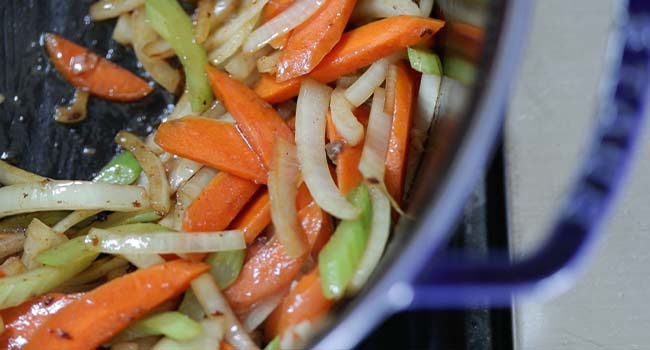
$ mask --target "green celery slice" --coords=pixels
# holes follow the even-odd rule
[[[238,276],[244,263],[245,255],[245,250],[233,250],[231,251],[222,251],[209,254],[205,261],[207,263],[211,266],[210,272],[215,278],[220,288],[224,289],[231,285]]]
[[[443,71],[442,66],[440,59],[438,55],[422,49],[408,47],[407,52],[408,56],[411,67],[415,70],[422,73],[439,76],[442,76]]]
[[[352,204],[361,209],[361,215],[356,220],[342,220],[332,236],[320,253],[318,261],[324,295],[331,299],[338,299],[343,295],[360,262],[365,250],[370,228],[371,214],[371,205],[369,192],[366,186],[362,184],[348,195],[348,199]]]
[[[127,329],[142,336],[157,335],[163,335],[176,340],[187,340],[196,337],[201,333],[202,329],[200,324],[182,313],[177,311],[161,313],[151,316],[139,321]]]
[[[130,152],[123,152],[118,154],[97,174],[93,180],[95,182],[99,182],[125,185],[129,185],[135,182],[138,178],[142,169],[139,163]]]
[[[280,340],[279,336],[276,336],[272,341],[268,343],[264,349],[265,350],[280,350]]]
[[[476,66],[470,62],[462,58],[456,57],[445,57],[444,62],[444,71],[446,76],[463,84],[468,85],[473,84],[476,78],[477,70]]]
[[[194,39],[193,28],[191,19],[176,0],[145,0],[146,15],[155,31],[171,45],[183,65],[187,83],[187,87],[193,112],[201,112],[205,110],[212,104],[213,96],[207,77],[205,68],[209,62],[205,51]]]
[[[86,248],[84,241],[85,237],[80,236],[49,249],[36,256],[35,260],[44,265],[55,267],[61,267],[76,263],[78,260],[83,258],[85,253],[89,252]]]
[[[206,315],[203,308],[200,304],[196,296],[192,290],[188,289],[185,293],[182,301],[178,309],[178,310],[192,319],[196,321],[199,321],[205,318]]]
[[[117,226],[112,227],[108,229],[110,232],[121,233],[134,233],[132,234],[159,232],[169,232],[174,231],[169,228],[158,224],[148,223],[135,223],[133,224],[129,224]]]

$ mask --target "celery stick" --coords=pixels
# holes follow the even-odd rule
[[[356,220],[342,220],[332,236],[320,253],[318,262],[324,295],[328,298],[332,299],[341,297],[352,278],[360,262],[365,250],[370,228],[371,212],[371,204],[368,190],[365,185],[361,185],[348,195],[348,199],[352,204],[361,209],[361,214]]]
[[[45,266],[33,269],[21,274],[5,277],[0,279],[0,309],[4,309],[10,307],[18,305],[38,295],[49,292],[60,285],[67,280],[88,267],[99,253],[84,251],[71,263],[60,267]]]
[[[460,82],[466,85],[470,85],[473,84],[476,78],[477,70],[476,66],[470,62],[462,58],[458,57],[445,57],[444,62],[444,70],[445,76]]]
[[[145,336],[154,335],[163,335],[176,340],[188,340],[200,334],[202,330],[200,324],[182,313],[176,311],[160,313],[146,318],[129,327],[129,331]]]
[[[279,336],[276,336],[272,341],[268,343],[264,349],[265,350],[280,350],[280,340]]]
[[[92,181],[97,182],[110,183],[114,184],[129,185],[135,182],[139,176],[142,170],[140,165],[133,155],[129,152],[122,152],[114,157],[99,173]]]
[[[238,276],[244,261],[245,255],[245,250],[233,250],[231,251],[223,251],[212,253],[206,258],[205,262],[211,266],[210,272],[215,278],[220,288],[223,289],[227,288]]]
[[[114,233],[130,233],[137,234],[141,233],[164,232],[168,232],[172,231],[172,230],[164,226],[158,224],[148,223],[137,223],[133,224],[129,224],[117,226],[112,227],[107,230]]]
[[[213,96],[207,77],[205,68],[208,63],[207,55],[203,48],[194,41],[193,27],[191,19],[176,0],[145,0],[146,15],[155,31],[172,46],[183,66],[185,72],[187,89],[189,94],[193,112],[201,112],[205,110],[212,104]]]
[[[202,320],[206,315],[196,296],[192,290],[188,289],[185,293],[182,301],[178,309],[178,310],[192,319],[196,321]]]
[[[423,49],[417,49],[409,47],[407,50],[409,61],[413,69],[419,72],[432,75],[442,76],[442,65],[439,56],[433,53],[427,51]]]
[[[80,230],[76,235],[86,235],[91,228],[101,228],[105,229],[128,224],[145,223],[156,221],[162,217],[153,209],[149,208],[140,211],[132,212],[115,212],[107,216],[105,220],[93,222],[91,225]]]

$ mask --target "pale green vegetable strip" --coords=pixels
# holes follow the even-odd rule
[[[146,15],[155,31],[172,46],[184,68],[187,87],[193,112],[203,112],[212,104],[213,96],[207,77],[205,68],[208,63],[208,59],[205,51],[194,39],[192,20],[176,0],[146,0]]]
[[[148,208],[140,211],[132,212],[115,212],[107,216],[105,220],[95,222],[90,226],[83,229],[78,232],[78,235],[86,235],[91,228],[109,228],[123,225],[139,223],[147,223],[159,220],[161,217],[154,209]]]
[[[230,251],[223,251],[210,254],[205,260],[211,267],[210,272],[215,278],[219,286],[222,290],[228,287],[238,276],[243,265],[246,253],[245,250],[234,250]]]
[[[188,340],[181,341],[172,339],[167,337],[160,340],[153,348],[155,350],[198,350],[219,349],[222,338],[223,339],[225,327],[223,317],[206,319],[205,319],[200,322],[201,330],[200,334],[197,336]]]
[[[190,289],[185,292],[185,293],[182,301],[178,309],[178,310],[192,319],[196,321],[200,321],[206,316],[204,311],[196,296],[193,291]]]
[[[438,55],[427,51],[423,49],[409,48],[408,47],[407,51],[410,64],[413,69],[419,72],[432,75],[442,76],[442,65],[440,59]]]
[[[98,173],[92,181],[97,182],[110,183],[114,184],[129,185],[135,182],[139,176],[142,169],[139,163],[130,152],[123,152],[118,154]]]
[[[324,295],[331,299],[337,299],[341,297],[351,280],[360,262],[365,250],[368,237],[372,209],[368,190],[365,185],[361,185],[348,195],[348,200],[354,205],[361,210],[360,216],[353,220],[342,220],[332,236],[320,253],[318,261]]]
[[[152,335],[163,335],[175,340],[187,340],[198,336],[202,330],[200,324],[182,313],[175,311],[170,311],[157,314],[146,318],[129,327],[129,331],[145,336]]]
[[[49,292],[88,267],[97,256],[98,254],[93,252],[85,251],[78,255],[74,263],[59,267],[44,266],[14,276],[6,277],[0,279],[0,309],[4,309],[10,307],[18,305],[36,296]]]
[[[45,251],[36,256],[35,261],[47,266],[58,267],[64,266],[76,263],[80,256],[83,256],[84,253],[88,252],[85,245],[84,240],[85,237],[77,237]]]
[[[268,343],[264,349],[265,350],[280,350],[280,340],[279,336],[276,336],[272,341]]]

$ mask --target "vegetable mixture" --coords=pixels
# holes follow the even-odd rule
[[[442,72],[441,60],[429,50],[444,22],[430,18],[434,0],[199,0],[189,4],[171,0],[101,0],[91,6],[89,15],[96,21],[117,18],[112,40],[130,46],[148,77],[142,78],[96,53],[53,33],[44,34],[44,46],[60,76],[76,88],[73,105],[56,109],[55,120],[65,124],[85,120],[87,99],[98,98],[124,103],[144,98],[157,88],[179,95],[176,105],[155,132],[145,136],[122,131],[114,139],[122,150],[90,181],[48,179],[0,161],[0,343],[2,349],[111,349],[115,350],[228,349],[287,349],[306,344],[338,300],[355,295],[369,279],[382,256],[403,200],[436,107]]]

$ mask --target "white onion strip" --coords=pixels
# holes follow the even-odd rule
[[[115,141],[125,149],[131,152],[140,164],[144,172],[147,176],[149,183],[150,190],[149,195],[152,208],[159,212],[162,216],[169,211],[171,205],[170,198],[170,192],[169,185],[164,167],[157,155],[150,151],[142,141],[137,137],[130,133],[122,131],[116,136]]]
[[[390,230],[391,210],[390,202],[388,198],[381,189],[374,186],[369,187],[372,208],[371,227],[365,251],[356,271],[350,283],[348,292],[355,294],[364,285],[374,270],[383,254],[389,235]]]
[[[123,45],[128,45],[132,44],[133,30],[131,24],[131,19],[130,14],[126,13],[119,16],[112,33],[112,39],[119,43]]]
[[[165,232],[141,233],[133,234],[93,228],[84,240],[90,250],[114,254],[163,254],[178,253],[211,252],[244,249],[245,245],[242,232],[238,230],[215,232]]]
[[[278,306],[282,302],[283,298],[288,294],[288,290],[284,290],[279,293],[272,295],[257,303],[252,309],[252,310],[242,317],[243,321],[243,324],[249,332],[253,331],[263,323],[268,317]]]
[[[417,16],[421,16],[421,10],[415,2],[411,0],[359,0],[356,6],[352,16],[353,21],[357,23],[364,23],[374,19],[376,19],[404,15]]]
[[[186,350],[219,349],[225,332],[225,321],[223,317],[218,317],[216,318],[204,319],[200,321],[202,332],[198,335],[192,338],[185,340],[175,340],[170,338],[164,337],[156,343],[152,350],[175,350],[182,349]]]
[[[136,211],[149,207],[149,200],[144,190],[140,187],[78,181],[57,181],[48,180],[34,183],[12,185],[0,188],[0,218],[11,215],[30,212],[60,210],[101,209],[111,211]]]
[[[303,255],[308,249],[308,243],[306,237],[299,226],[295,200],[300,179],[300,174],[296,152],[296,147],[287,141],[277,137],[273,151],[273,157],[270,166],[268,181],[268,190],[270,199],[271,217],[278,237],[288,255],[293,258],[297,258]]]
[[[145,4],[145,0],[102,0],[97,2],[96,2],[90,6],[89,13],[93,20],[97,21],[116,17],[122,14],[133,10]]]
[[[387,70],[390,63],[390,58],[383,58],[371,65],[345,92],[345,96],[350,103],[356,107],[360,106],[362,104],[372,95],[376,88],[382,84],[386,77]]]
[[[139,268],[146,268],[164,263],[166,262],[160,255],[156,254],[125,254],[122,256],[135,266]]]
[[[35,257],[40,253],[64,242],[68,240],[66,236],[60,233],[55,232],[48,226],[39,220],[37,219],[33,219],[26,229],[26,237],[23,248],[23,253],[21,259],[23,263],[28,269],[32,269],[41,266],[40,262],[35,261]]]
[[[385,92],[383,88],[377,88],[374,93],[367,130],[366,136],[359,164],[359,169],[365,178],[377,183],[383,183],[384,179],[385,163],[386,154],[388,147],[392,121],[390,116],[384,112],[385,96]]]
[[[179,158],[174,159],[172,166],[168,171],[168,175],[170,190],[172,193],[177,191],[180,187],[195,175],[203,166],[203,165],[197,162],[184,158]]]
[[[5,258],[21,251],[26,238],[24,234],[20,233],[0,233],[0,260]]]
[[[338,88],[332,93],[330,105],[332,119],[337,131],[351,146],[355,146],[363,140],[364,134],[364,129],[362,124],[357,119],[353,112],[353,107],[345,97],[345,90]]]
[[[0,184],[5,185],[12,185],[26,183],[37,182],[42,181],[47,179],[40,176],[11,165],[4,161],[0,160]]]
[[[244,52],[254,52],[277,37],[295,28],[310,18],[320,7],[324,2],[324,0],[297,0],[285,10],[278,15],[257,28],[248,38],[244,44],[243,49]]]
[[[231,39],[243,26],[261,13],[268,0],[259,0],[240,12],[227,23],[211,34],[204,44],[207,50],[211,50],[222,45]]]
[[[420,12],[421,16],[425,17],[429,17],[430,16],[433,9],[434,4],[434,0],[419,0],[419,4]]]
[[[260,17],[259,13],[250,20],[251,21],[245,23],[227,42],[213,50],[208,55],[208,59],[214,66],[218,66],[225,62],[229,58],[234,55],[251,33]]]
[[[218,172],[217,170],[207,167],[202,167],[192,178],[179,188],[176,197],[176,204],[169,214],[158,223],[164,226],[169,227],[175,230],[180,230],[182,227],[182,222],[184,213],[187,208],[209,183]]]
[[[100,213],[103,210],[79,210],[71,213],[67,216],[61,220],[54,226],[52,228],[53,231],[59,233],[63,233],[70,229],[70,228],[84,220]]]
[[[310,79],[302,81],[296,109],[296,140],[298,157],[304,180],[310,192],[319,206],[327,212],[340,219],[355,219],[361,211],[345,199],[333,181],[327,162],[325,147],[326,114],[332,89],[325,85]]]
[[[257,350],[259,348],[245,329],[233,311],[221,292],[213,276],[208,273],[205,273],[200,276],[191,282],[192,290],[207,316],[214,319],[218,315],[223,315],[226,323],[226,338],[231,345],[238,349]]]

